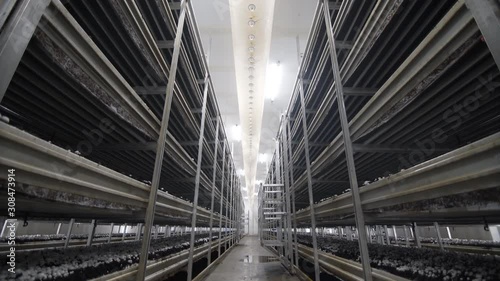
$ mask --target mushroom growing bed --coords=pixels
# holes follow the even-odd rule
[[[97,245],[89,247],[78,247],[62,249],[38,250],[16,253],[16,263],[15,274],[10,273],[7,269],[9,265],[5,262],[0,267],[0,280],[45,281],[45,280],[64,281],[73,281],[86,280],[106,275],[126,268],[138,263],[142,240],[130,242]],[[184,235],[182,236],[170,237],[151,240],[151,245],[148,260],[158,260],[190,248],[189,240],[191,235]],[[198,235],[195,243],[195,247],[208,242],[210,238],[206,234],[202,235]],[[217,239],[217,236],[213,236],[212,239]]]
[[[498,265],[498,257],[493,256],[477,255],[453,252],[446,252],[434,249],[398,247],[376,244],[368,244],[371,266],[411,280],[431,281],[446,280],[452,281],[459,280],[500,280],[500,268]],[[318,248],[325,252],[344,258],[360,262],[360,255],[357,241],[351,241],[328,237],[318,237]],[[298,242],[307,246],[312,247],[312,236],[298,236],[298,237]]]

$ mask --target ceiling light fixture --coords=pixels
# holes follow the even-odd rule
[[[252,4],[251,3],[248,7],[249,11],[254,12],[256,9],[256,5]]]
[[[255,40],[255,35],[254,34],[250,34],[248,37],[249,40],[251,41]]]
[[[251,46],[248,48],[248,51],[253,52],[255,51],[255,47]]]
[[[255,62],[255,58],[252,56],[251,57],[250,56],[248,60],[250,60],[248,61],[252,63]]]
[[[266,83],[266,89],[265,94],[266,98],[271,99],[273,102],[275,98],[279,92],[282,74],[282,71],[279,60],[277,63],[270,64],[267,66]]]
[[[254,27],[256,23],[254,20],[250,19],[248,22],[248,24],[250,27]]]
[[[241,141],[242,135],[241,127],[237,125],[235,125],[231,130],[231,139],[235,141]]]
[[[263,153],[260,153],[258,157],[258,162],[261,163],[265,163],[267,160],[267,154]]]

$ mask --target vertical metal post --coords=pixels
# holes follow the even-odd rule
[[[299,79],[299,91],[302,110],[302,123],[304,138],[304,142],[306,166],[308,187],[309,203],[310,208],[311,224],[311,231],[313,246],[314,265],[315,271],[315,281],[320,281],[320,270],[319,266],[318,253],[316,231],[316,223],[314,207],[314,203],[312,187],[312,180],[310,159],[309,152],[309,141],[307,125],[305,101],[304,94],[302,76]]]
[[[190,242],[190,246],[188,262],[187,281],[192,281],[192,272],[193,262],[194,248],[196,228],[196,223],[198,203],[200,181],[203,149],[204,133],[206,115],[206,111],[208,95],[209,76],[207,71],[205,78],[205,82],[204,87],[202,109],[200,134],[198,144],[198,149],[197,168],[196,172],[195,185],[193,205],[193,209],[191,225]]]
[[[293,243],[294,247],[295,266],[299,269],[298,261],[299,257],[298,259],[297,225],[296,213],[295,196],[294,176],[293,161],[293,153],[291,144],[292,142],[292,137],[290,127],[289,116],[287,116],[286,121],[287,141],[286,146],[289,153],[289,163],[288,161],[289,166],[290,178],[290,186],[289,190],[291,191],[292,209],[293,228],[294,234],[294,239]]]
[[[404,234],[405,238],[405,243],[406,247],[409,247],[410,246],[409,241],[408,233],[407,229],[407,225],[403,225]]]
[[[392,227],[394,235],[395,243],[396,247],[399,243],[398,242],[397,230],[395,225],[392,226]]]
[[[229,219],[228,217],[229,213],[229,192],[233,185],[233,181],[234,167],[232,163],[231,162],[229,177],[228,188],[226,191],[226,199],[225,218],[226,216],[225,223],[225,232],[224,230],[225,235],[226,237],[228,233],[228,229]],[[227,244],[228,241],[226,239],[224,242],[225,251],[226,250],[228,249]],[[232,150],[231,153],[232,155]]]
[[[379,229],[378,225],[375,225],[374,234],[375,232],[376,242],[377,244],[381,244],[379,237]]]
[[[467,7],[471,12],[476,22],[497,65],[500,70],[500,4],[497,0],[464,0]]]
[[[212,178],[211,202],[210,212],[209,227],[209,237],[208,248],[209,250],[207,254],[207,261],[208,259],[207,265],[210,265],[211,261],[211,254],[212,238],[213,224],[214,206],[216,182],[217,168],[217,159],[219,143],[219,133],[220,119],[221,118],[217,117],[216,122],[216,132],[214,150],[214,158],[212,170],[213,171]]]
[[[229,191],[229,200],[228,205],[229,211],[228,209],[229,215],[228,219],[229,227],[229,233],[231,234],[231,238],[228,241],[228,246],[227,248],[231,247],[232,245],[234,235],[233,234],[233,212],[234,214],[233,206],[234,200],[233,195],[233,191],[235,188],[236,184],[235,180],[236,176],[234,173],[234,168],[233,170],[233,175],[231,183],[231,187]]]
[[[160,182],[163,160],[165,149],[165,144],[171,108],[176,75],[181,45],[182,35],[186,14],[186,7],[188,0],[181,0],[181,9],[174,42],[174,47],[166,91],[166,99],[164,105],[160,131],[157,142],[155,162],[149,199],[145,220],[145,236],[142,242],[139,264],[137,270],[136,281],[142,281],[145,279],[146,268],[151,238],[151,228],[153,224],[155,211],[158,187]]]
[[[384,225],[385,234],[386,238],[387,245],[391,245],[390,238],[387,225]]]
[[[416,222],[414,222],[414,234],[416,246],[419,248],[421,248],[421,243],[418,230],[418,226]]]
[[[122,235],[122,239],[120,240],[124,241],[126,236],[127,228],[127,224],[124,224],[124,227]]]
[[[239,234],[241,223],[240,207],[241,187],[241,183],[238,183],[236,192],[235,209],[235,214],[234,218],[235,220],[235,224],[234,229],[235,227],[236,236],[235,234],[234,244],[237,244],[239,240]]]
[[[285,187],[287,207],[287,221],[288,249],[289,255],[288,257],[290,261],[290,269],[293,273],[293,250],[292,231],[291,212],[292,214],[291,203],[291,190],[292,188],[290,184],[290,170],[288,148],[288,144],[287,123],[288,117],[284,117],[282,125],[282,134],[283,138],[282,143],[283,151],[285,183]]]
[[[281,173],[281,168],[280,161],[281,163],[280,148],[279,141],[280,140],[276,139],[275,144],[275,168],[276,184],[282,184]],[[285,255],[284,254],[284,242],[282,230],[283,230],[282,226],[282,220],[280,219],[281,220],[276,220],[277,228],[277,240],[281,243],[282,247],[278,247],[278,251],[280,258]],[[278,201],[283,200],[282,195],[283,191],[283,187],[277,187],[276,190],[280,189],[280,193],[276,193],[276,200]],[[279,211],[277,212],[282,212],[284,207],[284,205],[280,205]]]
[[[372,238],[370,228],[368,225],[365,225],[366,232],[367,238],[367,242],[371,244],[372,242]]]
[[[111,226],[108,238],[107,243],[110,243],[111,241],[112,235],[113,233],[114,223],[111,223]]]
[[[159,226],[157,224],[155,227],[154,225],[154,230],[155,228],[154,233],[154,239],[157,239],[158,237]]]
[[[383,232],[382,227],[383,226],[378,226],[379,231],[379,235],[380,239],[382,245],[385,245],[385,241],[384,236],[382,232]]]
[[[439,224],[436,222],[434,222],[434,226],[437,233],[438,243],[441,250],[444,250],[444,248],[441,235],[439,227]]]
[[[69,224],[66,236],[66,238],[64,246],[65,249],[68,248],[71,237],[72,230],[75,220],[74,218],[71,218]]]
[[[95,231],[97,224],[95,219],[94,218],[91,222],[90,228],[87,240],[86,246],[91,246],[92,244],[93,237],[95,233]]]
[[[62,223],[59,223],[56,231],[56,235],[59,235]]]
[[[0,67],[2,70],[2,75],[0,75],[0,102],[1,102],[6,92],[12,78],[32,37],[41,18],[45,10],[51,1],[49,0],[20,0],[17,5],[11,13],[0,35]]]
[[[342,81],[340,75],[340,70],[336,53],[335,40],[332,28],[331,19],[329,8],[329,0],[323,0],[323,7],[324,17],[329,43],[329,51],[332,64],[336,95],[342,130],[344,141],[345,152],[354,207],[356,225],[358,229],[363,229],[365,224],[363,212],[358,188],[358,184],[353,153],[352,143],[350,134],[348,121],[345,107]],[[360,250],[361,261],[363,266],[363,276],[366,281],[372,281],[371,267],[370,263],[366,237],[363,231],[359,231],[359,237],[358,241]]]
[[[224,196],[225,178],[225,174],[226,152],[226,144],[225,141],[223,145],[222,164],[222,176],[221,183],[220,202],[219,221],[219,225],[218,246],[218,255],[220,258],[221,252],[221,243],[222,225],[222,221],[223,201]]]
[[[140,240],[142,232],[142,223],[139,223],[137,226],[137,230],[135,240],[138,241]]]

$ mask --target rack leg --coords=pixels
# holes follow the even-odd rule
[[[72,230],[75,220],[74,218],[70,218],[72,219],[70,220],[66,236],[65,245],[64,243],[64,248],[68,248],[71,237],[71,234]]]
[[[440,234],[439,224],[436,222],[434,222],[434,226],[437,233],[438,243],[441,250],[444,250],[444,246],[442,241],[441,232]]]
[[[89,233],[87,240],[86,246],[90,246],[92,245],[92,241],[94,236],[97,224],[95,219],[94,218],[91,222]]]
[[[414,235],[415,241],[417,248],[421,248],[421,243],[419,235],[417,223],[414,223]]]
[[[113,233],[114,223],[111,223],[110,231],[109,234],[108,238],[107,243],[110,243],[111,241],[112,235]]]

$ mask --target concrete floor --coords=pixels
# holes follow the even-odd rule
[[[260,243],[257,236],[246,236],[241,240],[239,245],[235,246],[227,255],[220,264],[218,264],[208,276],[203,281],[228,281],[251,280],[282,281],[298,281],[298,278],[289,274],[285,268],[281,265],[279,261],[273,261],[274,256],[271,252],[260,246]]]

